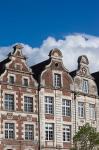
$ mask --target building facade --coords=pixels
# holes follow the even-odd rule
[[[73,81],[68,71],[64,66],[62,60],[62,53],[57,49],[53,49],[49,54],[49,59],[43,62],[32,67],[33,72],[38,74],[38,69],[39,71],[39,77],[35,79],[37,79],[39,83],[39,102],[40,130],[40,148],[45,150],[56,149],[67,149],[71,147],[73,135],[70,133],[73,133],[73,128],[72,124],[73,120],[73,115],[71,109],[71,108],[75,107],[71,105],[73,105],[73,94],[72,90],[73,86]]]
[[[0,62],[0,74],[1,72],[0,79],[0,150],[29,150],[38,149],[38,108],[37,83],[34,78],[33,78],[31,69],[27,66],[25,56],[23,56],[22,51],[22,46],[17,44],[14,48],[13,52],[9,53],[8,57],[4,61]]]
[[[69,150],[73,145],[73,137],[78,130],[86,123],[88,123],[99,131],[99,112],[98,108],[99,104],[98,90],[95,76],[93,73],[91,76],[88,66],[89,62],[87,57],[83,55],[78,58],[78,69],[70,73],[65,67],[62,60],[62,54],[60,50],[56,48],[50,51],[48,59],[40,63],[30,67],[27,66],[26,59],[22,52],[22,45],[17,45],[13,47],[13,51],[8,55],[7,59],[0,62],[0,150]]]
[[[74,71],[70,73],[74,81],[74,100],[75,110],[74,123],[73,125],[75,133],[86,123],[89,123],[92,127],[96,128],[97,131],[99,131],[99,112],[98,107],[99,109],[99,103],[98,92],[97,85],[96,85],[94,77],[90,74],[89,67],[88,68],[89,63],[88,58],[84,55],[83,55],[78,58],[78,66],[77,70]]]

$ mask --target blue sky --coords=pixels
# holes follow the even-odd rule
[[[50,36],[54,37],[57,39],[61,38],[61,39],[66,35],[68,35],[74,33],[83,33],[92,35],[99,36],[99,0],[0,0],[0,46],[5,46],[10,45],[17,42],[21,42],[27,44],[28,44],[33,47],[37,46],[39,47],[44,39],[45,39]]]
[[[23,50],[24,55],[28,56],[28,65],[32,65],[48,58],[48,54],[50,50],[54,48],[58,48],[62,51],[63,55],[63,59],[65,66],[68,70],[73,70],[77,68],[77,60],[80,55],[86,55],[88,58],[90,63],[89,65],[91,72],[95,71],[99,71],[99,0],[0,0],[0,60],[3,60],[10,51],[12,51],[13,44],[19,43],[23,44],[24,49]]]

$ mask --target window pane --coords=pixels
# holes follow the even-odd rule
[[[54,140],[54,125],[50,123],[48,124],[49,123],[45,124],[45,140]]]
[[[90,119],[95,120],[96,113],[95,110],[95,104],[89,104],[89,113]]]
[[[26,97],[25,95],[24,100],[24,111],[27,112],[33,112],[33,98],[31,97]]]
[[[45,99],[45,113],[50,114],[54,114],[54,98],[52,97],[46,96]]]
[[[9,76],[9,83],[14,84],[14,76]]]
[[[14,132],[15,134],[14,127],[14,123],[5,123],[5,138],[9,139],[13,139],[14,137]]]
[[[79,117],[84,118],[85,110],[84,106],[84,102],[78,102],[78,113]]]
[[[34,126],[32,125],[27,124],[26,126],[25,124],[25,139],[28,140],[33,140],[34,138]]]
[[[59,74],[54,74],[54,86],[57,88],[61,87],[61,75]]]
[[[83,80],[83,87],[82,88],[84,89],[82,89],[84,93],[88,93],[88,81],[87,80]]]
[[[6,110],[10,110],[10,111],[14,110],[14,95],[9,94],[5,94],[5,108]]]
[[[69,100],[63,99],[62,102],[62,112],[63,116],[71,116],[71,101]]]
[[[71,140],[71,126],[69,125],[63,125],[63,141],[66,142],[70,142]]]
[[[23,84],[24,86],[28,86],[28,79],[24,78],[23,80]]]

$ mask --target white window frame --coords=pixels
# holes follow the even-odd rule
[[[34,106],[33,108],[34,104],[34,101],[33,97],[28,95],[24,95],[24,112],[29,113],[33,113],[34,111]],[[29,111],[29,110],[28,106],[27,107],[27,112],[25,109],[25,104],[26,104],[25,101],[25,97],[33,99],[32,100],[32,111]],[[30,105],[28,104],[27,105]]]
[[[15,85],[16,79],[16,75],[14,74],[8,74],[8,83],[13,85],[14,83]],[[15,82],[11,83],[10,80],[11,75],[14,79],[14,81]]]
[[[83,79],[83,83],[82,90],[84,93],[88,94],[89,90],[88,81],[89,80]]]
[[[71,117],[71,100],[66,99],[62,99],[62,115],[64,116]],[[68,104],[70,105],[67,105]]]
[[[54,79],[53,80],[54,84],[53,84],[55,88],[61,88],[62,83],[61,82],[61,74],[56,72],[55,74],[54,72]],[[58,77],[59,75],[59,79]]]
[[[15,139],[15,124],[11,122],[11,123],[7,122],[6,121],[4,125],[8,124],[8,129],[4,128],[4,131],[6,135],[6,131],[8,131],[8,138],[6,138],[5,134],[4,137],[5,135],[5,139]],[[13,127],[13,129],[9,129],[9,125],[12,124],[13,124],[14,129]],[[10,136],[10,132],[13,131],[13,133],[14,137],[12,138]]]
[[[93,104],[89,103],[89,116],[91,120],[96,120],[96,113],[95,108],[95,104]]]
[[[71,125],[63,125],[63,142],[71,142]]]
[[[25,140],[34,140],[34,125],[32,124],[26,123],[28,124],[25,124]],[[27,130],[26,129],[26,126],[32,126],[33,128],[33,130]],[[29,133],[28,134],[28,138],[26,138],[26,131]],[[29,137],[29,135],[32,131],[32,138]]]
[[[45,114],[52,114],[53,116],[54,112],[54,97],[50,96],[45,96]]]
[[[80,102],[79,100],[78,105],[78,114],[79,118],[84,118],[85,116],[85,103],[84,102]]]
[[[45,140],[48,141],[53,141],[54,139],[54,123],[45,123]],[[46,135],[47,135],[47,136],[46,137]]]
[[[9,111],[15,111],[15,95],[11,93],[5,93],[4,96],[4,110]],[[10,104],[12,100],[6,99],[6,95],[10,95],[13,96],[13,104],[14,108],[12,109],[10,109]],[[5,107],[5,102],[7,102],[8,106],[8,108]]]
[[[24,87],[28,87],[29,85],[29,77],[22,77],[22,84]],[[24,84],[24,80],[25,78],[28,82],[28,85],[26,85]]]

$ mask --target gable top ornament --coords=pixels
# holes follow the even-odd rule
[[[57,59],[62,59],[62,56],[63,58],[61,51],[57,48],[52,49],[49,53],[49,57]]]
[[[86,55],[81,55],[83,56],[79,56],[78,60],[78,64],[83,64],[88,65],[89,63],[88,59]]]

